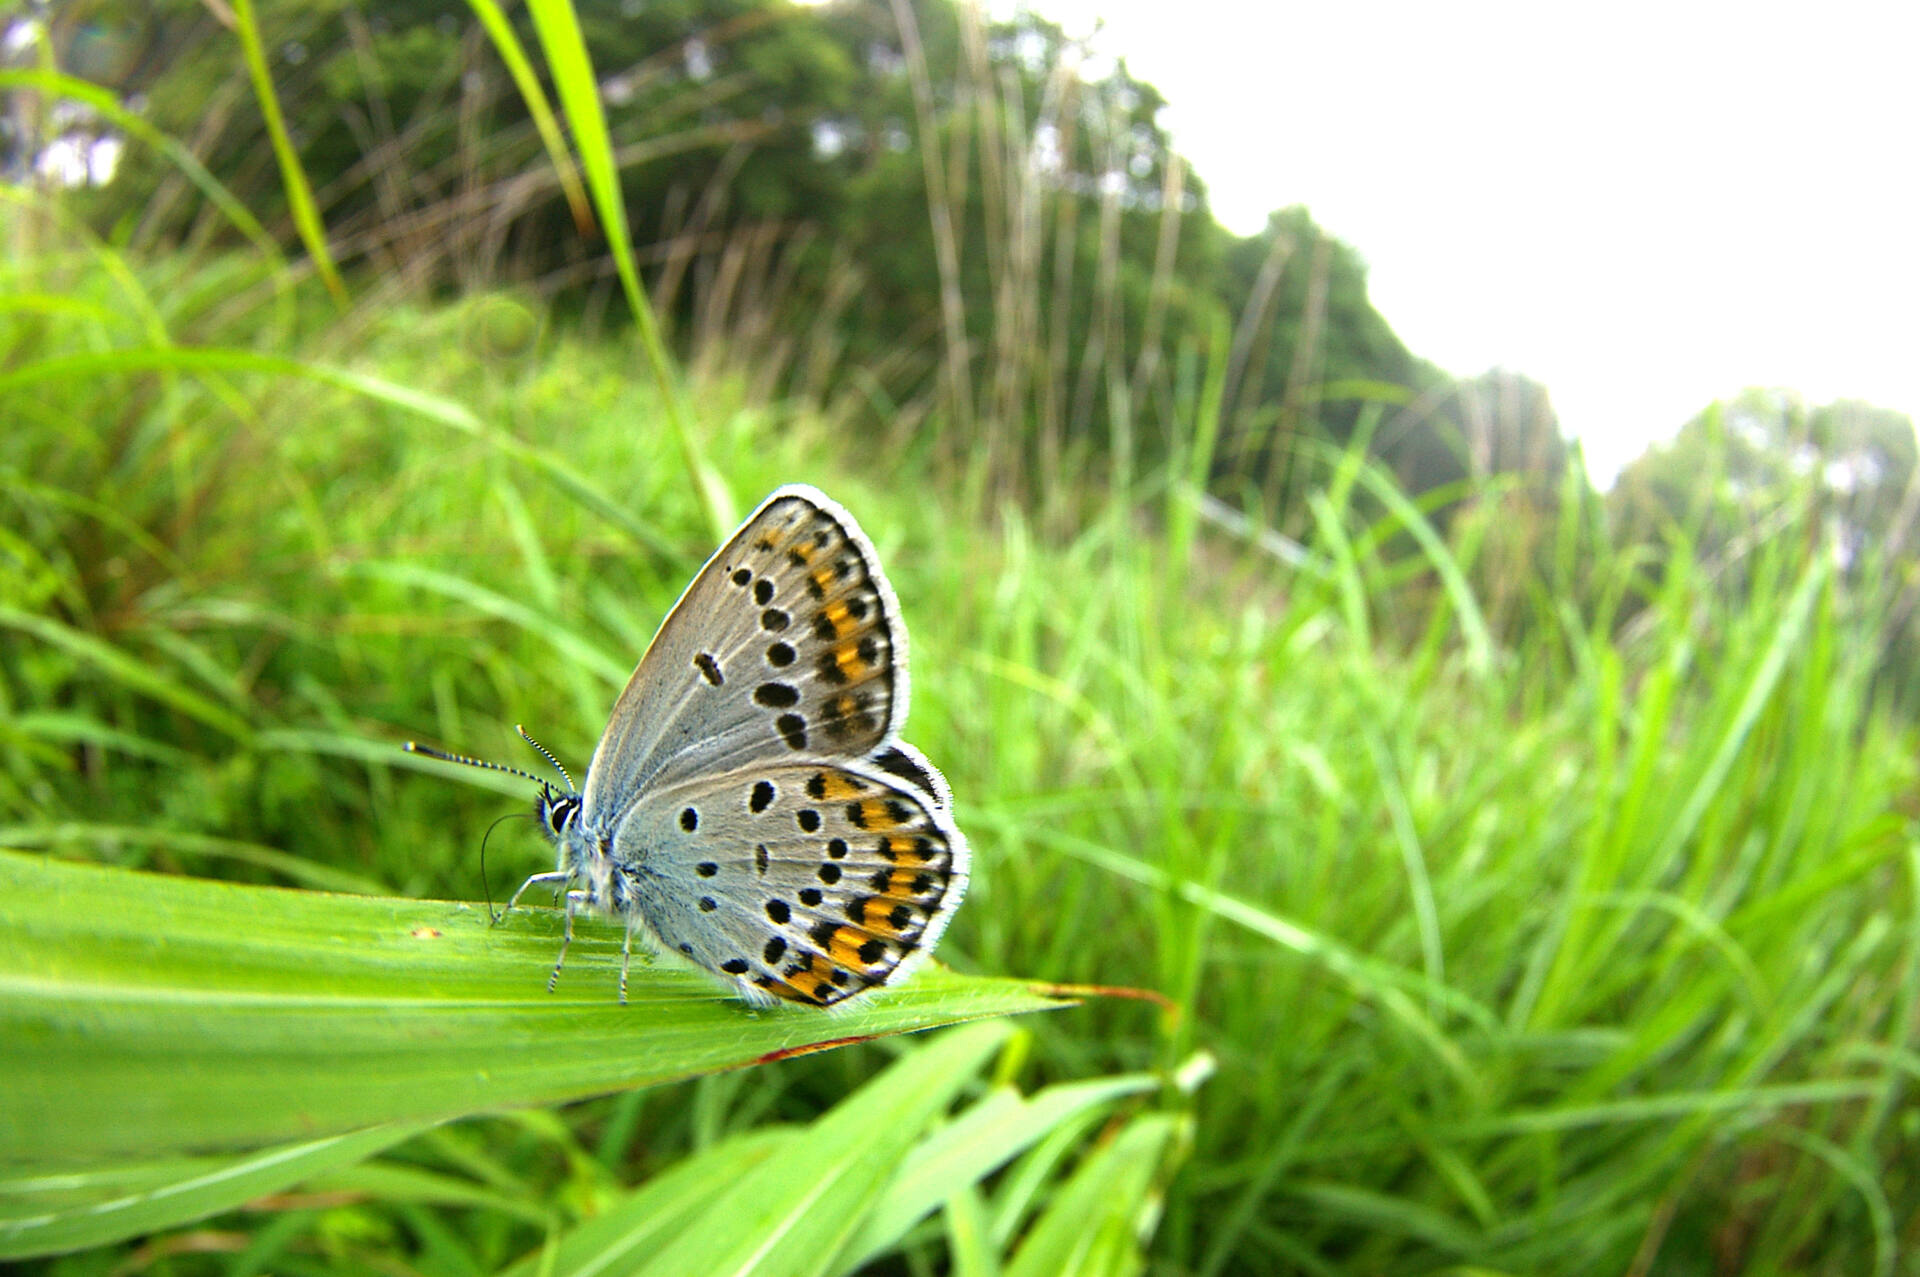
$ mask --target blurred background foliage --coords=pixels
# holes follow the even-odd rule
[[[1914,426],[1885,410],[1759,389],[1708,407],[1600,492],[1556,424],[1547,388],[1509,371],[1456,379],[1408,351],[1368,300],[1363,256],[1293,208],[1244,239],[1223,231],[1159,123],[1160,95],[1030,16],[1002,25],[946,0],[578,2],[629,224],[610,227],[582,189],[577,119],[556,151],[540,115],[567,87],[534,3],[30,5],[8,46],[0,376],[0,845],[173,872],[412,896],[477,894],[470,847],[503,800],[402,771],[395,744],[411,735],[510,760],[521,720],[566,760],[584,759],[637,652],[718,533],[634,344],[609,239],[629,241],[680,368],[698,453],[742,507],[784,480],[817,481],[856,511],[881,548],[915,637],[915,739],[949,772],[981,866],[942,955],[963,970],[1158,990],[1177,1011],[1106,1001],[1029,1026],[972,1091],[1154,1075],[1156,1090],[1052,1133],[1001,1174],[992,1163],[894,1241],[819,1254],[818,1271],[1912,1272],[1920,1231],[1912,1080],[1920,970]],[[815,1122],[880,1069],[879,1051],[830,1055],[423,1135],[316,1193],[54,1261],[54,1271],[486,1270],[574,1247],[615,1196],[679,1167],[731,1164],[768,1123]],[[293,179],[241,50],[251,23],[298,163]],[[1094,1200],[1112,1213],[1079,1251],[1071,1222]],[[302,226],[309,191],[338,289]],[[536,840],[516,837],[508,876],[536,867]]]
[[[1343,442],[1372,398],[1411,406],[1382,437],[1382,454],[1419,491],[1478,470],[1556,475],[1565,457],[1542,392],[1488,398],[1411,355],[1367,299],[1363,259],[1297,208],[1276,213],[1260,235],[1236,238],[1210,219],[1204,182],[1171,151],[1156,91],[1118,67],[1096,82],[1075,74],[1081,52],[1039,17],[988,27],[941,2],[902,6],[917,33],[910,74],[894,6],[881,0],[803,8],[778,0],[588,5],[578,7],[605,101],[634,241],[651,271],[652,294],[691,358],[724,336],[716,357],[744,362],[770,391],[915,405],[953,361],[994,380],[948,408],[1036,421],[1008,468],[1043,460],[1025,451],[1104,446],[1112,427],[1111,369],[1125,370],[1133,411],[1165,416],[1176,370],[1160,358],[1227,316],[1247,338],[1231,371],[1219,466],[1266,481],[1283,463],[1287,437],[1307,424]],[[566,315],[600,315],[616,290],[596,232],[582,234],[518,91],[463,3],[441,3],[260,5],[260,23],[293,136],[341,260],[376,272],[377,287],[407,292],[521,281]],[[155,128],[184,140],[264,223],[287,225],[284,187],[219,11],[191,0],[162,0],[135,17],[102,6],[60,6],[66,21],[116,48],[114,88],[140,97]],[[90,221],[138,243],[214,243],[232,232],[162,155],[136,150],[86,208]],[[954,333],[941,324],[949,281],[966,319]],[[944,227],[928,216],[931,173],[952,217]],[[526,42],[532,22],[509,13]]]

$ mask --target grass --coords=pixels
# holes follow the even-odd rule
[[[1920,1238],[1911,1093],[1920,974],[1915,732],[1880,697],[1877,566],[1836,561],[1802,493],[1779,492],[1773,530],[1730,569],[1680,527],[1659,551],[1615,545],[1594,503],[1490,485],[1462,491],[1444,524],[1354,450],[1297,445],[1298,555],[1200,520],[1196,498],[1222,396],[1218,352],[1174,351],[1168,460],[1044,468],[1031,503],[995,502],[995,473],[952,438],[900,451],[840,416],[756,397],[743,377],[643,384],[631,350],[559,328],[508,354],[483,339],[494,297],[347,312],[264,256],[135,255],[94,241],[47,204],[7,203],[17,254],[0,267],[0,503],[0,846],[115,866],[422,899],[474,899],[482,833],[529,794],[424,775],[397,747],[408,737],[515,761],[519,721],[570,764],[583,763],[634,660],[713,538],[714,510],[794,480],[816,482],[858,514],[889,569],[912,633],[915,706],[907,734],[947,771],[977,857],[974,886],[940,952],[960,973],[1158,990],[1172,1008],[1121,998],[908,1046],[863,1046],[581,1103],[284,1150],[305,1180],[170,1145],[167,1165],[87,1169],[119,1193],[228,1175],[257,1196],[247,1213],[134,1217],[163,1232],[58,1260],[59,1271],[305,1271],[394,1259],[431,1274],[594,1262],[719,1263],[735,1241],[827,1271],[1124,1271],[1139,1258],[1173,1272],[1911,1272]],[[795,1151],[828,1147],[859,1205],[830,1220],[783,1211]],[[137,928],[141,899],[120,885],[50,906],[52,963],[85,953],[88,897],[117,900],[114,934]],[[489,844],[496,885],[542,865],[544,844],[510,823]],[[716,1237],[714,1183],[754,1184],[755,1223]],[[239,926],[221,944],[243,968],[274,943]],[[525,953],[525,993],[538,1001],[546,959]],[[347,1087],[338,1061],[314,1051],[315,1078]]]
[[[1775,537],[1749,566],[1746,597],[1723,595],[1676,549],[1656,601],[1616,638],[1544,585],[1529,645],[1478,646],[1474,567],[1407,502],[1364,504],[1358,459],[1333,455],[1310,573],[1205,532],[1183,562],[1153,529],[1177,489],[1151,478],[1063,542],[1041,537],[1014,507],[966,524],[936,472],[889,484],[822,464],[838,426],[727,403],[724,383],[702,392],[707,441],[745,503],[783,479],[819,481],[861,515],[891,570],[912,628],[918,696],[909,734],[950,772],[981,872],[942,952],[961,971],[1161,990],[1180,1010],[1098,1001],[1035,1026],[1024,1076],[1063,1080],[1175,1067],[1204,1049],[1219,1067],[1191,1101],[1191,1160],[1167,1190],[1154,1253],[1178,1268],[1394,1271],[1439,1261],[1514,1271],[1709,1267],[1732,1247],[1748,1270],[1892,1271],[1912,1225],[1915,1189],[1900,1170],[1915,972],[1912,730],[1874,707],[1870,610],[1803,537]],[[407,896],[477,894],[472,848],[489,819],[524,802],[414,774],[396,743],[413,734],[512,759],[511,724],[525,720],[566,760],[583,760],[630,662],[706,545],[702,514],[616,354],[561,336],[527,362],[502,368],[462,355],[455,307],[391,316],[341,374],[289,376],[275,363],[156,363],[98,320],[12,312],[16,386],[76,344],[95,352],[87,371],[34,378],[38,424],[7,445],[16,552],[9,581],[7,843],[126,865],[296,883],[334,872]],[[692,1084],[688,1099],[644,1106],[646,1156],[616,1138],[613,1174],[658,1166],[772,1113],[804,1112],[866,1071],[858,1063],[797,1065]],[[43,285],[94,315],[115,309],[108,278],[80,267]],[[497,881],[539,864],[539,842],[511,825],[493,842]],[[574,1141],[604,1139],[620,1108],[605,1101],[567,1111]],[[56,424],[96,420],[117,402],[121,431],[94,439]],[[312,1245],[325,1211],[274,1245]]]
[[[545,909],[489,927],[484,912],[462,903],[333,896],[74,866],[34,855],[0,858],[7,898],[5,968],[12,1087],[0,1139],[8,1161],[38,1163],[168,1155],[349,1133],[380,1123],[440,1121],[478,1111],[552,1103],[735,1068],[848,1042],[1062,1005],[1042,990],[943,972],[833,1017],[756,1011],[725,997],[698,973],[661,966],[637,970],[626,1007],[613,998],[608,981],[619,964],[619,934],[584,937],[575,963],[553,995],[523,977],[559,944],[558,911]]]

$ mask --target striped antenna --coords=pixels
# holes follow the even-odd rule
[[[403,750],[443,761],[497,771],[525,778],[544,785],[548,783],[533,773],[514,767],[494,762],[446,752],[408,740],[403,746]]]
[[[516,725],[516,731],[521,735],[523,739],[547,759],[560,773],[566,781],[569,791],[574,793],[578,792],[571,775],[553,754],[528,734],[521,725]]]

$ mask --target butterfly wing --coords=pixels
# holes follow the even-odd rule
[[[585,808],[593,824],[610,826],[640,793],[759,760],[772,763],[824,758],[858,759],[873,753],[896,734],[907,713],[906,636],[896,601],[871,545],[849,513],[814,488],[794,484],[775,491],[703,567],[665,620],[617,703],[585,779]]]
[[[664,945],[707,968],[734,978],[748,998],[774,997],[828,1007],[904,978],[928,955],[965,893],[970,869],[969,850],[943,803],[944,781],[916,750],[895,744],[884,759],[838,762],[784,760],[696,776],[650,790],[631,806],[613,834],[613,859],[635,866],[637,908]]]

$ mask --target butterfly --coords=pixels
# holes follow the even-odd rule
[[[557,983],[579,913],[606,914],[626,923],[619,992],[625,1003],[634,934],[731,982],[749,1002],[837,1006],[905,979],[926,959],[966,894],[970,851],[951,814],[951,792],[937,768],[898,736],[908,710],[907,636],[896,599],[871,544],[847,511],[813,487],[791,484],[773,492],[701,569],[665,619],[616,703],[579,790],[553,757],[567,788],[542,780],[534,815],[557,851],[556,869],[529,877],[506,906],[538,884],[566,891],[563,942],[547,988]],[[475,761],[409,744],[407,748],[455,761]]]

